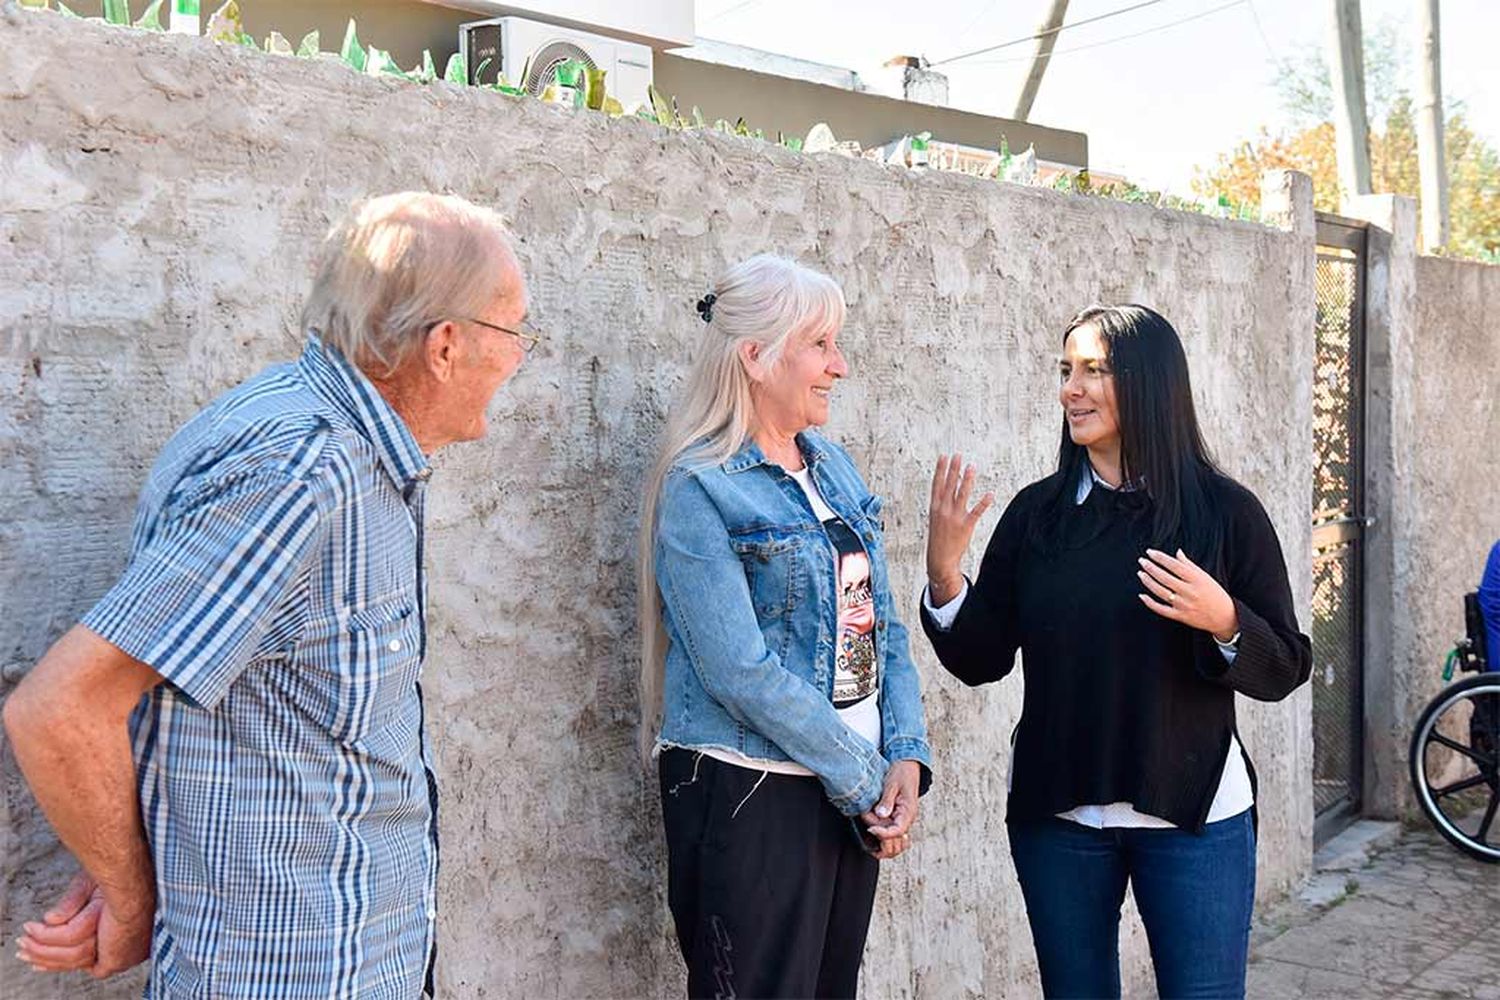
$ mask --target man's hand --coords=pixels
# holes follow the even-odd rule
[[[917,817],[920,780],[920,765],[916,761],[902,760],[894,763],[887,770],[882,797],[873,808],[861,816],[860,820],[867,824],[870,833],[881,841],[881,849],[873,855],[881,860],[893,859],[911,847],[910,830]]]
[[[128,722],[141,697],[164,679],[153,670],[80,624],[64,635],[20,682],[0,711],[13,754],[37,801],[62,842],[89,875],[75,879],[58,903],[38,922],[28,923],[19,942],[18,956],[40,971],[83,969],[100,978],[131,967],[148,956],[155,909],[155,876],[141,821]]]
[[[27,922],[23,927],[23,935],[18,941],[17,958],[31,965],[34,970],[54,972],[94,968],[97,950],[97,930],[103,899],[94,880],[85,873],[79,873],[73,879],[64,894],[44,915],[41,921]]]
[[[155,909],[154,893],[147,898],[132,901],[130,906],[118,906],[106,901],[99,918],[96,961],[90,972],[96,978],[104,978],[129,969],[147,959],[150,953]]]
[[[141,900],[134,907],[112,906],[97,883],[85,873],[79,873],[56,904],[46,912],[41,920],[25,923],[16,956],[37,971],[52,972],[84,970],[99,979],[130,969],[148,957],[154,916],[154,897]]]

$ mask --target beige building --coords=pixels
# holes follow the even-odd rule
[[[462,25],[503,16],[553,28],[532,28],[517,63],[545,48],[547,37],[593,36],[600,46],[628,49],[631,63],[645,63],[644,72],[612,73],[605,83],[626,108],[648,99],[640,80],[649,78],[668,99],[675,97],[684,117],[696,106],[708,121],[740,119],[769,136],[803,137],[819,121],[828,124],[839,140],[855,140],[868,149],[905,136],[929,131],[935,140],[987,152],[997,149],[1003,136],[1014,153],[1034,145],[1042,168],[1087,168],[1087,138],[1084,134],[945,107],[947,85],[942,75],[893,62],[879,92],[853,71],[696,38],[691,0],[636,0],[628,5],[601,0],[551,0],[506,4],[472,0],[249,0],[241,4],[247,32],[260,40],[275,29],[295,44],[306,32],[318,30],[324,51],[338,50],[349,18],[356,19],[360,41],[389,51],[403,68],[420,64],[424,48],[431,52],[440,70],[459,47]],[[520,64],[504,69],[510,83],[519,82]],[[74,2],[73,7],[83,13],[99,3]],[[218,0],[204,0],[205,18]],[[639,85],[621,87],[621,78]]]

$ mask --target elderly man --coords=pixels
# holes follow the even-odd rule
[[[486,406],[538,338],[520,328],[528,304],[525,284],[499,217],[458,198],[408,192],[362,202],[332,234],[302,318],[308,341],[299,361],[271,368],[218,399],[176,434],[158,460],[142,494],[125,574],[84,618],[51,648],[4,705],[4,726],[39,805],[84,871],[52,911],[24,928],[18,955],[38,970],[85,969],[104,977],[151,958],[149,997],[411,998],[431,989],[437,859],[434,781],[425,761],[420,673],[426,646],[423,563],[423,507],[433,451],[484,434]]]

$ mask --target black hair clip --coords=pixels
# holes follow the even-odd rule
[[[711,322],[713,306],[717,300],[716,293],[710,292],[697,302],[696,308],[700,316],[705,323]]]

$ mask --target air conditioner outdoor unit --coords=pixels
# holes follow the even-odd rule
[[[460,45],[471,83],[494,84],[503,73],[507,83],[537,96],[555,79],[557,65],[569,59],[579,59],[593,68],[604,69],[606,92],[628,109],[636,103],[650,103],[646,87],[652,82],[652,50],[647,46],[522,18],[511,16],[463,24],[460,28]]]

